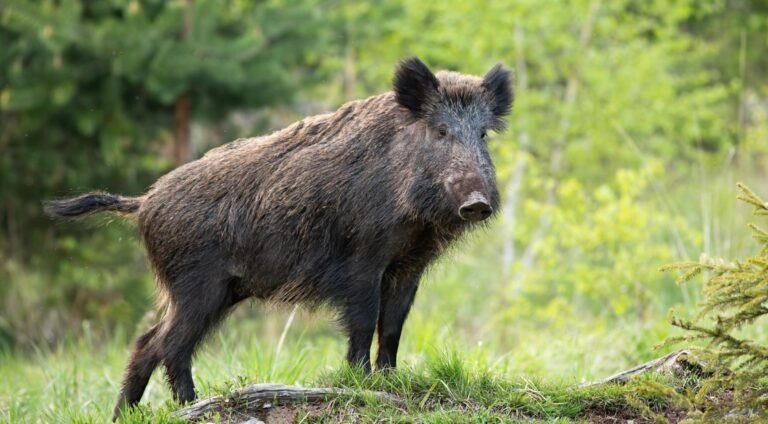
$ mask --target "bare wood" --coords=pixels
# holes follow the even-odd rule
[[[667,372],[676,375],[680,374],[684,370],[690,369],[692,365],[703,370],[703,366],[692,363],[690,359],[691,351],[688,349],[683,349],[668,354],[664,356],[618,373],[598,381],[582,384],[581,387],[588,387],[612,383],[617,384],[623,384],[629,381],[633,377],[649,372]]]
[[[200,419],[208,414],[227,408],[258,409],[268,409],[273,406],[323,402],[335,399],[339,397],[358,396],[371,396],[384,401],[401,404],[402,400],[398,397],[388,393],[372,391],[360,391],[338,388],[309,388],[276,384],[251,384],[241,389],[235,390],[227,396],[218,395],[197,402],[174,412],[172,416],[186,420]]]

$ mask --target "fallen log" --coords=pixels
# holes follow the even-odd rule
[[[385,401],[399,404],[403,401],[396,396],[389,393],[372,391],[358,391],[340,388],[310,388],[277,384],[252,384],[240,389],[234,390],[229,394],[213,396],[173,412],[174,417],[186,420],[199,420],[217,412],[225,411],[232,408],[236,408],[240,410],[266,410],[278,406],[285,406],[299,404],[308,404],[326,402],[342,397],[369,396]]]

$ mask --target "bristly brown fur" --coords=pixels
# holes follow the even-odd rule
[[[417,58],[402,61],[395,74],[394,91],[343,105],[332,113],[307,118],[265,137],[236,140],[164,175],[139,199],[97,193],[52,203],[49,209],[54,215],[73,216],[102,211],[134,213],[168,311],[161,321],[136,341],[115,412],[138,402],[155,367],[164,364],[176,400],[189,401],[195,398],[191,372],[192,354],[205,335],[237,304],[247,298],[314,305],[326,304],[337,309],[349,339],[348,362],[370,369],[370,348],[374,332],[378,332],[378,368],[394,367],[401,331],[425,268],[451,243],[478,222],[497,211],[500,203],[493,167],[485,140],[486,131],[501,129],[512,100],[507,71],[497,65],[483,79],[451,72],[433,73]]]

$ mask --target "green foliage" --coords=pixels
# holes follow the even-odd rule
[[[734,111],[726,102],[734,93],[729,83],[701,63],[711,57],[712,45],[684,28],[689,21],[715,15],[723,6],[701,7],[694,1],[638,3],[628,0],[606,2],[586,0],[542,3],[537,1],[488,1],[481,9],[468,2],[449,0],[437,3],[411,2],[382,29],[386,32],[376,40],[365,38],[349,40],[358,71],[358,86],[384,89],[390,78],[391,68],[381,66],[382,62],[393,62],[404,55],[418,54],[433,66],[483,74],[495,61],[502,61],[515,69],[517,98],[509,133],[502,137],[501,157],[509,160],[518,148],[553,166],[554,177],[568,175],[589,176],[592,182],[602,179],[605,171],[637,166],[642,160],[635,149],[622,141],[627,134],[642,152],[665,159],[674,157],[693,159],[699,148],[717,151],[730,145],[730,141],[724,134],[735,132],[726,116]],[[500,170],[504,176],[511,168],[511,161]],[[456,33],[474,35],[470,37],[455,37]],[[510,143],[515,138],[521,145]]]
[[[742,260],[728,261],[703,256],[698,262],[688,262],[665,266],[663,270],[679,270],[684,272],[679,278],[680,283],[688,281],[700,274],[706,273],[708,277],[703,290],[704,296],[701,310],[693,321],[674,317],[671,324],[686,331],[685,335],[669,340],[673,342],[707,340],[715,375],[712,380],[702,385],[702,390],[697,396],[707,417],[734,414],[745,416],[764,415],[768,409],[768,389],[765,378],[768,373],[768,345],[752,339],[745,333],[768,314],[768,232],[754,224],[748,224],[760,248],[756,253]],[[739,199],[753,206],[755,215],[768,217],[768,204],[743,184],[739,184]],[[727,390],[734,390],[733,399],[721,399]]]
[[[81,336],[88,332],[102,338],[113,332],[121,321],[139,322],[146,311],[146,306],[152,304],[153,281],[148,272],[144,256],[135,248],[139,241],[127,223],[113,222],[109,226],[101,225],[91,238],[91,243],[81,245],[77,233],[58,237],[54,244],[57,257],[62,259],[57,263],[49,264],[45,258],[34,257],[30,266],[13,257],[6,258],[0,270],[0,277],[15,284],[0,285],[0,306],[3,312],[0,321],[0,350],[14,345],[25,346],[59,343],[64,336]],[[90,266],[84,267],[79,264],[88,262]],[[76,223],[65,225],[71,228]]]
[[[0,344],[55,343],[68,332],[77,332],[83,320],[94,322],[108,332],[119,322],[134,322],[151,305],[152,283],[131,227],[112,228],[54,223],[42,216],[41,200],[98,189],[127,194],[140,194],[170,164],[168,152],[173,125],[187,125],[174,117],[174,105],[183,97],[190,100],[190,118],[201,125],[220,120],[235,110],[287,103],[293,98],[299,75],[315,61],[306,55],[325,40],[314,0],[304,1],[287,10],[281,1],[250,2],[201,0],[172,2],[149,0],[99,2],[71,0],[33,2],[13,0],[0,2],[0,199],[0,279],[14,283],[0,287],[0,305],[7,317],[0,321]]]
[[[525,200],[523,207],[525,216],[547,217],[546,231],[538,234],[519,231],[519,243],[533,250],[539,259],[527,267],[524,260],[514,262],[509,272],[514,283],[499,288],[511,310],[526,316],[538,316],[542,319],[557,324],[588,311],[612,318],[642,319],[662,313],[658,301],[659,295],[673,292],[673,281],[664,275],[654,275],[651,270],[683,253],[677,250],[698,243],[698,233],[669,211],[659,208],[659,203],[650,185],[664,173],[658,161],[636,171],[620,170],[609,180],[593,189],[574,177],[562,179],[554,193],[555,202]],[[677,293],[676,298],[666,299],[662,304],[674,304],[682,300]]]

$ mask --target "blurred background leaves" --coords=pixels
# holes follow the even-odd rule
[[[660,265],[706,254],[729,257],[742,251],[744,213],[734,208],[733,188],[736,178],[764,193],[768,160],[768,6],[758,0],[486,1],[481,6],[466,1],[412,2],[389,0],[372,3],[324,0],[29,1],[0,1],[0,346],[17,353],[88,334],[98,342],[108,342],[115,332],[133,334],[143,315],[152,309],[153,282],[132,224],[112,217],[80,222],[53,222],[41,215],[41,200],[99,189],[130,195],[139,194],[164,172],[232,139],[266,133],[307,115],[332,110],[345,101],[388,91],[395,63],[405,56],[418,55],[433,68],[481,74],[499,60],[514,70],[516,101],[508,131],[491,139],[505,208],[491,228],[461,243],[431,271],[406,330],[407,349],[418,353],[452,334],[459,345],[482,345],[499,357],[516,351],[512,366],[534,371],[547,367],[546,357],[568,348],[578,357],[598,345],[613,345],[603,361],[576,363],[573,374],[583,377],[652,355],[651,347],[667,336],[666,311],[671,307],[692,308],[698,300],[696,287],[675,285],[672,276],[657,272]],[[263,322],[262,339],[275,338],[282,315],[242,307],[239,316],[258,315]],[[327,328],[320,326],[304,338],[327,340]]]

